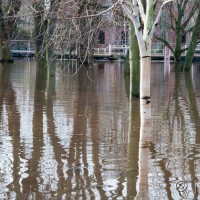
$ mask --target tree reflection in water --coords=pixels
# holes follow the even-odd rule
[[[171,72],[171,76],[167,78],[162,75],[154,74],[153,81],[157,80],[157,87],[153,91],[154,100],[156,103],[151,107],[155,109],[153,116],[152,140],[150,150],[150,166],[149,181],[151,184],[149,191],[150,198],[177,199],[199,199],[199,194],[196,190],[196,186],[199,182],[198,170],[199,156],[199,128],[200,124],[199,117],[199,101],[198,97],[200,93],[199,77],[200,75],[198,66],[193,66],[192,73],[184,73],[180,71],[175,72]],[[160,102],[156,101],[159,97],[160,97]],[[163,94],[161,97],[160,93]]]
[[[123,74],[123,66],[119,63],[104,63],[83,67],[76,76],[69,76],[70,72],[74,73],[73,68],[66,69],[66,74],[58,69],[55,78],[45,79],[44,71],[37,70],[33,61],[29,62],[21,60],[7,66],[0,66],[0,153],[0,199],[128,199],[136,197],[170,199],[190,198],[199,199],[199,160],[200,150],[199,145],[200,139],[199,132],[200,122],[199,118],[200,106],[200,72],[198,66],[193,66],[191,74],[182,72],[176,73],[164,69],[162,64],[156,62],[152,66],[152,85],[151,106],[152,119],[151,126],[147,124],[140,129],[139,101],[134,98],[131,103],[126,92]],[[149,143],[147,138],[143,141],[141,135],[150,131],[150,148],[140,148]],[[180,190],[184,185],[188,185],[185,191]]]
[[[58,70],[55,78],[46,79],[45,70],[36,70],[34,62],[27,62],[23,60],[19,60],[9,67],[1,66],[1,91],[0,95],[1,105],[1,116],[0,149],[1,153],[0,170],[1,183],[0,198],[5,199],[109,199],[130,197],[134,194],[130,188],[135,181],[137,174],[137,139],[132,142],[136,143],[131,147],[132,139],[138,134],[137,116],[133,116],[135,125],[130,126],[129,119],[129,103],[126,93],[124,83],[122,66],[118,63],[106,63],[102,66],[83,67],[76,76],[68,76],[71,69],[67,69],[67,74],[62,73]],[[136,163],[133,170],[129,170],[134,163]],[[131,130],[131,126],[135,128],[135,133]],[[131,155],[135,155],[133,159],[131,161]]]

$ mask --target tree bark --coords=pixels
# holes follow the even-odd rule
[[[44,3],[42,2],[35,2],[33,5],[34,8],[36,12],[34,14],[34,37],[35,41],[36,57],[37,66],[42,67],[46,67],[45,49],[45,45],[46,47],[44,40],[45,31],[43,21]]]
[[[135,32],[133,24],[130,21],[129,26],[129,57],[130,75],[130,98],[135,97],[139,97],[140,95],[139,89],[140,81],[140,61],[139,48],[136,35],[135,36]]]
[[[11,51],[9,45],[9,40],[6,30],[4,17],[3,10],[2,1],[0,0],[0,61],[3,62],[13,62]]]
[[[37,65],[40,67],[47,68],[48,75],[50,76],[54,76],[55,74],[55,63],[56,57],[53,51],[53,45],[54,47],[53,38],[55,27],[55,25],[57,21],[57,16],[54,14],[58,11],[59,5],[60,0],[56,1],[52,0],[50,3],[50,7],[48,11],[48,15],[46,17],[45,14],[45,9],[46,9],[44,1],[36,2],[33,4],[34,8],[36,11],[34,14],[34,34],[35,38],[36,56]]]
[[[147,43],[146,42],[146,47],[142,48],[140,51],[140,58],[141,56],[140,63],[140,98],[142,99],[146,99],[150,98],[150,85],[151,67],[151,42]]]
[[[184,35],[184,27],[182,25],[184,13],[185,12],[184,10],[184,6],[180,3],[177,2],[177,8],[178,16],[176,20],[175,18],[175,25],[176,41],[176,46],[174,52],[174,56],[175,62],[181,62],[182,46],[181,48],[182,40],[182,39]]]
[[[192,35],[188,49],[186,53],[184,65],[184,69],[185,71],[189,71],[191,67],[195,51],[198,39],[199,39],[200,29],[200,11],[199,9],[198,15],[196,19],[196,23],[195,23],[192,33]]]

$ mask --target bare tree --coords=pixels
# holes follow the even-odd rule
[[[11,53],[9,40],[13,33],[15,25],[16,17],[21,5],[21,1],[19,0],[10,0],[6,1],[0,0],[0,61],[4,62],[8,62],[12,61],[12,57]]]
[[[175,36],[175,44],[171,44],[168,38],[166,37],[161,36],[163,35],[154,34],[156,38],[164,43],[170,49],[174,56],[174,58],[176,62],[180,62],[181,60],[181,56],[186,50],[187,52],[188,47],[186,44],[187,41],[190,42],[190,34],[193,32],[195,23],[197,18],[197,12],[199,9],[199,1],[196,1],[185,0],[181,1],[176,1],[168,5],[165,10],[167,17],[162,20],[162,22],[168,31],[171,31]]]

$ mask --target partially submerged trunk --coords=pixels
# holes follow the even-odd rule
[[[156,18],[154,22],[154,10],[155,2],[152,0],[148,0],[144,1],[140,0],[132,0],[131,4],[124,1],[120,1],[122,7],[124,11],[130,19],[134,25],[140,52],[140,115],[141,119],[140,128],[140,133],[139,156],[139,166],[138,187],[137,192],[136,199],[147,199],[148,195],[148,167],[149,145],[149,141],[151,129],[151,98],[150,94],[151,70],[151,47],[152,37],[156,27],[161,17],[162,9],[166,3],[170,2],[171,0],[164,1],[161,6]],[[129,5],[132,4],[132,7]]]
[[[46,55],[45,48],[45,42],[44,38],[45,34],[45,30],[43,22],[44,8],[44,3],[40,2],[35,2],[33,5],[34,8],[36,12],[34,14],[34,36],[35,42],[36,58],[37,66],[42,67],[46,67],[46,60],[45,53]]]
[[[6,31],[4,16],[3,11],[2,1],[0,0],[0,61],[3,62],[11,62],[13,61],[11,52],[9,44],[9,38]]]
[[[199,39],[200,29],[200,11],[199,9],[198,15],[196,19],[196,22],[193,28],[192,35],[188,49],[185,57],[184,68],[185,71],[189,71],[191,67],[195,51],[198,39]]]
[[[0,21],[0,62],[13,62],[11,51],[9,45],[9,40],[5,31],[4,23]]]
[[[76,30],[77,38],[76,43],[77,57],[78,63],[83,64],[87,64],[91,63],[92,59],[92,54],[93,54],[91,50],[95,47],[95,36],[94,38],[95,29],[98,30],[98,23],[99,19],[95,18],[81,18],[77,20],[76,21]],[[99,5],[91,2],[89,4],[84,1],[82,1],[77,13],[79,15],[88,15],[88,13],[93,12],[97,9],[98,6]],[[94,9],[94,11],[91,10]]]
[[[139,97],[140,95],[140,91],[139,93],[140,87],[140,61],[139,48],[136,35],[135,36],[135,32],[133,24],[130,21],[129,26],[129,57],[130,75],[130,98],[135,97]]]
[[[151,68],[151,37],[146,37],[145,41],[140,38],[142,37],[138,37],[138,41],[140,53],[140,99],[146,103],[147,100],[149,105],[150,103],[151,105],[150,98],[150,90]]]
[[[53,38],[54,34],[54,31],[56,27],[57,16],[54,16],[58,9],[60,7],[55,5],[59,5],[60,0],[56,1],[51,0],[50,4],[50,8],[49,8],[47,16],[45,15],[45,11],[46,7],[44,1],[36,2],[33,5],[34,8],[36,12],[34,14],[34,33],[35,39],[36,57],[37,65],[40,67],[47,68],[48,75],[53,76],[55,73],[55,65],[56,55],[55,55],[53,50],[54,42]]]
[[[12,55],[10,47],[10,38],[12,37],[15,26],[16,16],[19,10],[20,10],[21,2],[20,0],[14,0],[16,1],[10,0],[8,0],[4,2],[1,0],[0,1],[0,61],[3,62],[13,62]],[[5,6],[4,4],[5,2]]]
[[[177,63],[181,62],[181,53],[182,55],[181,46],[181,41],[179,37],[177,37],[176,42],[176,46],[174,50],[174,58],[175,62],[179,62]]]

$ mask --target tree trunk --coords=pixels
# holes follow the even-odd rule
[[[141,51],[143,52],[140,52],[141,59],[140,60],[140,98],[143,99],[150,99],[150,81],[151,69],[150,71],[151,65],[151,50],[149,48],[151,47],[146,47],[149,49],[145,50],[143,47]]]
[[[136,35],[135,34],[135,30],[133,25],[131,21],[129,24],[129,57],[130,75],[130,98],[135,97],[139,97],[140,95],[139,89],[140,81],[140,61],[139,48]]]
[[[0,61],[3,62],[13,62],[11,51],[9,45],[9,40],[6,30],[4,18],[2,3],[2,1],[0,0]]]
[[[56,56],[53,51],[54,46],[53,43],[51,36],[54,34],[55,24],[54,20],[51,18],[49,19],[47,19],[47,23],[45,38],[45,54],[46,52],[45,56],[45,60],[48,71],[48,75],[50,76],[54,76],[55,74],[55,68]]]
[[[149,148],[151,129],[151,107],[150,103],[144,102],[144,99],[140,99],[140,132],[139,151],[139,171],[137,187],[137,194],[136,199],[148,199],[148,164],[149,152]]]
[[[44,7],[43,3],[39,2],[36,2],[33,6],[34,8],[37,12],[34,13],[34,36],[35,40],[36,58],[37,66],[42,67],[46,67],[46,62],[45,53],[46,55],[45,49],[45,45],[46,47],[44,40],[45,31],[43,21],[43,15]]]
[[[47,11],[46,1],[42,0],[34,3],[33,6],[35,11],[34,16],[34,28],[35,40],[36,54],[37,66],[42,67],[47,69],[48,76],[54,76],[55,74],[55,66],[56,56],[53,50],[54,49],[55,41],[54,39],[57,20],[58,20],[58,15],[57,17],[56,12],[57,14],[61,4],[61,0],[52,0],[48,1],[49,5],[48,12]]]
[[[181,62],[181,52],[182,54],[181,50],[181,46],[182,34],[180,32],[182,31],[178,31],[177,33],[176,42],[176,46],[174,52],[174,56],[175,62],[179,62],[177,63]]]
[[[136,199],[147,199],[148,195],[148,164],[149,148],[149,144],[151,129],[151,111],[150,92],[150,88],[151,66],[151,42],[147,41],[145,44],[140,46],[140,54],[141,58],[140,63],[140,120],[141,118],[140,125],[140,131],[139,152],[139,169],[138,182],[137,186],[138,186]]]
[[[192,37],[186,54],[184,65],[184,69],[185,71],[189,71],[191,67],[195,51],[195,50],[199,36],[200,32],[200,11],[199,11],[192,33]]]

